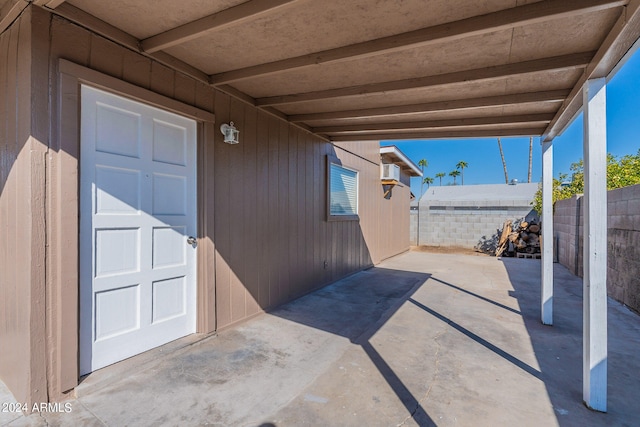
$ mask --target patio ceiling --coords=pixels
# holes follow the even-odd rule
[[[640,0],[347,0],[180,0],[39,0],[35,3],[52,8],[54,12],[269,112],[333,141],[533,135],[553,139],[573,118],[582,106],[582,85],[587,79],[608,76],[640,36]]]

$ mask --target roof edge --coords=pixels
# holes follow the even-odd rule
[[[393,154],[399,158],[410,170],[414,172],[411,176],[417,176],[422,177],[422,172],[415,163],[406,156],[399,148],[394,145],[389,146],[384,146],[380,147],[380,155],[387,154]]]

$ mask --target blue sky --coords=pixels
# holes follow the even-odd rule
[[[443,186],[453,181],[448,175],[460,161],[466,161],[470,166],[464,170],[465,185],[478,184],[504,183],[504,174],[496,137],[484,139],[442,140],[383,141],[382,145],[395,145],[417,164],[420,159],[426,159],[430,165],[425,170],[425,176],[433,177],[437,186],[439,181],[435,177],[435,173],[442,172],[448,174],[442,181]],[[628,154],[636,154],[640,148],[640,53],[635,53],[609,82],[607,88],[607,151],[619,157]],[[582,158],[582,114],[562,134],[554,139],[554,176],[570,172],[570,165]],[[521,182],[527,182],[529,138],[503,138],[502,142],[509,179],[517,179]],[[534,138],[533,155],[532,182],[541,181],[541,147],[539,138]],[[417,196],[420,192],[420,178],[412,178],[412,190]]]

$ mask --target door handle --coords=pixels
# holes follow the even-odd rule
[[[195,237],[191,236],[189,236],[187,240],[187,243],[192,246],[195,247],[197,246],[197,239]]]

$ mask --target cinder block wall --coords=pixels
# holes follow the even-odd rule
[[[621,302],[636,311],[640,312],[640,184],[608,192],[608,261],[607,282],[608,292],[611,297]],[[556,202],[554,214],[554,235],[558,243],[558,254],[559,262],[565,266],[576,275],[583,277],[582,253],[583,249],[583,209],[582,196],[577,196],[569,199]]]
[[[485,239],[489,240],[502,229],[505,220],[513,220],[526,217],[530,220],[535,215],[532,211],[531,206],[517,201],[505,200],[501,201],[423,201],[420,205],[420,218],[412,210],[411,219],[411,243],[418,241],[417,233],[419,230],[419,244],[434,246],[453,246],[469,248],[475,248]]]
[[[568,268],[574,274],[582,277],[582,237],[583,227],[582,204],[582,194],[571,198],[556,202],[554,209],[554,238],[557,243],[556,249],[558,262]]]
[[[418,222],[418,210],[412,207],[410,211],[410,226],[409,230],[410,234],[410,245],[417,245]]]
[[[537,217],[531,206],[531,202],[538,187],[538,183],[522,183],[517,185],[497,184],[485,184],[461,186],[432,186],[421,198],[419,204],[419,215],[411,215],[411,240],[420,245],[465,247],[471,249],[481,247],[495,247],[495,240],[505,221],[526,218],[528,222]]]

